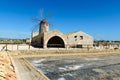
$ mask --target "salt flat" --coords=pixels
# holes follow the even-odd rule
[[[38,70],[42,70],[42,72],[52,80],[120,80],[120,54],[109,54],[107,55],[96,55],[80,56],[69,56],[65,57],[67,56],[62,57],[64,56],[54,57],[45,57],[27,58],[27,60],[31,62]]]

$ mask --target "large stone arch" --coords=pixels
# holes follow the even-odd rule
[[[43,48],[47,48],[48,45],[46,45],[50,42],[49,41],[51,42],[52,41],[50,40],[55,41],[54,39],[56,39],[60,40],[60,43],[63,44],[64,42],[64,44],[63,48],[67,48],[66,47],[67,42],[66,44],[66,38],[63,34],[56,30],[52,31],[51,31],[44,34],[44,43]],[[58,46],[58,48],[59,48],[59,47]]]
[[[47,47],[50,48],[65,48],[65,43],[63,39],[61,37],[57,36],[52,36],[47,42]]]

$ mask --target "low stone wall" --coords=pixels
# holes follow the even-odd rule
[[[15,55],[21,57],[42,57],[57,56],[69,56],[78,55],[83,56],[88,55],[92,55],[105,54],[103,55],[107,54],[120,53],[120,49],[116,50],[89,50],[89,51],[85,49],[83,50],[84,49],[79,50],[81,49],[71,49],[67,50],[63,49],[51,50],[46,50],[43,49],[39,50],[27,50],[13,51],[14,52],[10,55]]]
[[[75,51],[79,52],[80,51],[85,52],[86,51],[90,51],[88,52],[92,51],[94,52],[99,51],[97,52],[104,51],[112,51],[116,49],[119,50],[120,48],[114,48],[114,47],[109,49],[101,48],[95,48],[97,47],[89,48],[44,48],[46,49],[42,48],[36,48],[32,46],[25,44],[0,44],[0,51],[5,51],[6,50],[10,51],[21,50],[51,50],[49,51],[54,50],[65,50],[69,51],[67,50],[71,51],[70,50],[74,52]]]
[[[27,65],[29,65],[29,68],[33,71],[37,72],[41,78],[43,80],[50,80],[47,76],[42,73],[42,71],[36,69],[29,61],[24,58],[23,58]]]

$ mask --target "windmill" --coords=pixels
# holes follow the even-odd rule
[[[43,17],[43,13],[42,15],[43,11],[41,8],[40,13],[40,17],[36,18],[32,18],[32,22],[33,21],[38,23],[34,26],[33,25],[32,32],[32,33],[38,31],[39,28],[39,33],[43,33],[49,31],[49,27],[50,23],[49,25],[46,19],[51,15],[49,13],[47,16]]]
[[[50,14],[46,16],[43,18],[43,14],[42,16],[43,11],[41,8],[40,13],[40,17],[36,18],[32,18],[32,22],[33,21],[38,23],[34,26],[33,26],[32,30],[31,39],[31,45],[38,47],[43,47],[43,37],[44,33],[49,31],[49,25],[51,24],[47,24],[49,23],[45,20],[50,16]],[[39,44],[37,44],[35,43],[39,42]],[[37,31],[37,32],[36,33],[36,31]]]

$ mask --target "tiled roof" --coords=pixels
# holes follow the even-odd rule
[[[9,56],[0,52],[0,80],[17,80],[16,77],[14,69],[12,65],[9,57],[7,57]]]

